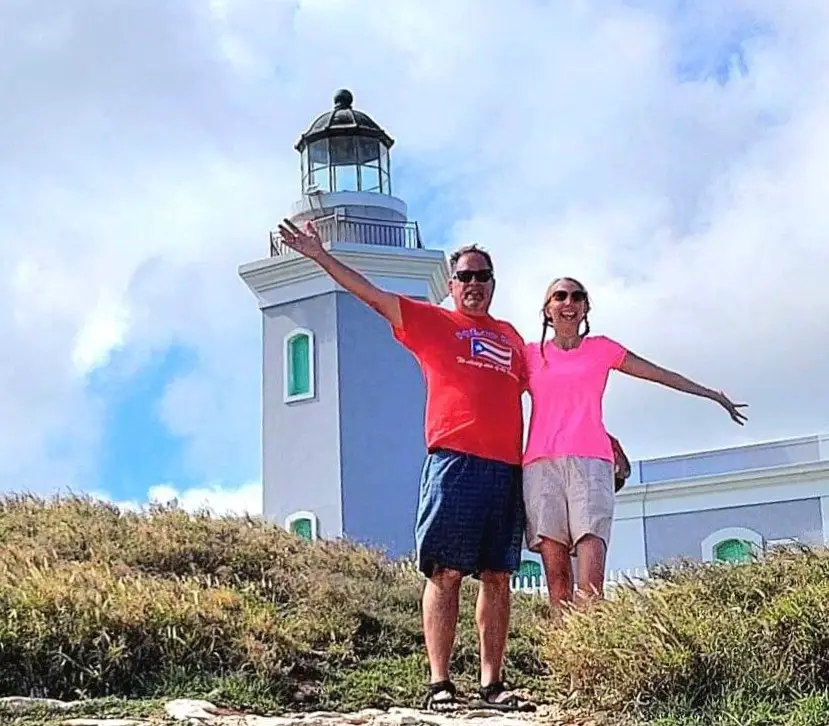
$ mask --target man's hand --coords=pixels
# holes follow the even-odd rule
[[[288,246],[302,255],[311,259],[317,260],[325,253],[320,236],[316,228],[310,220],[305,227],[305,231],[301,230],[288,219],[283,219],[283,223],[278,226],[283,242]]]
[[[282,224],[277,226],[285,244],[292,249],[315,262],[339,285],[382,315],[395,327],[401,326],[401,314],[399,300],[396,294],[387,292],[377,287],[356,270],[349,267],[325,250],[318,232],[310,220],[305,226],[305,231],[301,230],[288,219],[284,219]]]

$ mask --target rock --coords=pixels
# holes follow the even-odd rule
[[[309,712],[305,717],[305,720],[311,721],[328,720],[339,720],[343,718],[343,715],[339,713],[326,711]]]
[[[196,699],[176,699],[165,704],[165,712],[167,716],[175,720],[182,721],[212,721],[216,719],[221,715],[219,709],[209,701]]]
[[[463,713],[463,719],[487,719],[495,717],[502,717],[509,721],[511,714],[502,712],[492,709],[474,709]]]
[[[611,714],[576,711],[557,705],[546,705],[534,713],[509,713],[487,708],[441,712],[394,707],[386,711],[369,708],[350,713],[324,711],[285,714],[275,717],[247,714],[219,707],[209,700],[195,699],[176,699],[167,703],[164,709],[167,719],[202,726],[550,726],[564,724],[587,726],[600,726],[606,723]],[[29,712],[66,712],[76,707],[80,702],[67,702],[54,699],[9,697],[0,699],[0,713],[12,713],[16,715]],[[68,718],[61,722],[62,726],[150,726],[151,720],[137,718]]]
[[[93,718],[78,718],[62,721],[63,726],[141,726],[147,722],[136,719],[108,718],[97,719]]]
[[[395,714],[391,714],[385,719],[383,721],[394,726],[413,726],[421,721],[419,718],[409,713],[397,713]]]
[[[38,710],[54,713],[68,711],[75,707],[76,702],[70,702],[47,698],[35,698],[16,696],[0,698],[0,713],[5,712],[20,714]]]

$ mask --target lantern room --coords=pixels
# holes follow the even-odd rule
[[[324,113],[315,119],[308,129],[300,138],[295,147],[301,156],[302,184],[303,194],[324,193],[350,191],[391,195],[390,157],[389,152],[394,141],[376,122],[364,112],[353,109],[353,97],[350,91],[343,89],[334,94],[334,109]]]

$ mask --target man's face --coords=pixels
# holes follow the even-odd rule
[[[461,256],[457,263],[452,277],[449,282],[450,291],[456,309],[470,315],[484,315],[488,312],[491,302],[494,289],[494,277],[485,257],[477,252],[470,252]]]

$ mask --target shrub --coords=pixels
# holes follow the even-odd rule
[[[0,695],[36,694],[62,698],[116,696],[124,697],[220,693],[232,701],[261,707],[326,708],[420,703],[427,674],[420,620],[421,576],[388,560],[381,553],[344,542],[306,542],[264,522],[234,517],[216,518],[205,513],[189,514],[169,505],[138,514],[83,497],[43,499],[14,494],[0,501],[0,674]],[[459,678],[471,684],[478,677],[477,642],[470,593],[467,589],[456,666]],[[510,651],[515,663],[536,665],[531,679],[544,671],[535,645],[528,637],[534,604],[518,604],[513,626],[517,646]]]
[[[581,689],[595,703],[618,710],[632,703],[651,714],[677,709],[686,711],[726,704],[735,694],[754,702],[786,702],[829,689],[829,556],[825,550],[783,549],[758,562],[739,566],[688,564],[674,570],[664,569],[654,585],[640,591],[622,587],[615,598],[582,612],[569,614],[556,631],[547,635],[543,652],[561,681],[573,675]]]
[[[419,706],[428,675],[420,620],[421,577],[371,550],[344,542],[306,542],[261,521],[185,513],[174,507],[156,507],[145,513],[128,512],[81,497],[42,499],[12,494],[0,502],[0,696],[29,694],[63,698],[200,696],[258,710]],[[645,589],[617,588],[613,599],[568,615],[555,627],[547,618],[547,604],[542,597],[514,596],[506,677],[542,697],[567,691],[574,676],[588,708],[635,712],[673,724],[723,723],[817,725],[829,717],[829,552],[792,547],[752,564],[737,566],[686,564],[661,569]],[[478,678],[478,636],[474,625],[475,585],[465,584],[452,674],[464,690],[475,688]]]
[[[162,674],[164,664],[187,663],[194,677],[206,673],[222,675],[250,668],[270,679],[281,675],[281,662],[294,649],[273,608],[225,588],[207,588],[192,580],[154,580],[138,574],[117,575],[105,565],[86,563],[59,563],[43,566],[17,558],[17,568],[0,568],[0,690],[6,694],[33,693],[62,698],[152,692]]]

